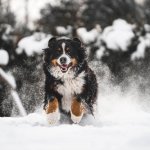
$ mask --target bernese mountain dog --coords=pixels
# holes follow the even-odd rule
[[[73,123],[79,123],[85,114],[94,114],[94,109],[96,105],[97,93],[97,82],[96,77],[93,71],[89,68],[86,57],[86,52],[84,47],[81,41],[77,38],[72,39],[60,38],[56,38],[54,37],[49,40],[48,44],[48,48],[44,49],[44,71],[46,76],[45,83],[45,91],[44,110],[48,119],[49,123],[53,124],[57,123],[60,119],[60,114],[63,113],[68,114],[71,119]]]

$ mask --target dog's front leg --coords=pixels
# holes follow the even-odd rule
[[[77,99],[79,98],[74,98],[72,101],[70,113],[71,113],[71,118],[74,123],[79,123],[81,120],[84,114],[84,108],[82,103],[81,100]]]
[[[53,96],[49,98],[44,105],[44,110],[46,114],[47,119],[50,124],[55,124],[59,121],[60,117],[59,106],[58,99],[55,97]]]

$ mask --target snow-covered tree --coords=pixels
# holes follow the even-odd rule
[[[14,26],[16,21],[15,18],[14,12],[13,14],[11,11],[10,11],[8,2],[7,1],[2,2],[1,0],[0,3],[0,16],[1,14],[0,20],[0,24],[5,23],[3,24],[8,24]],[[4,5],[4,3],[6,3],[7,2],[7,4]]]
[[[150,1],[148,0],[146,0],[144,4],[144,10],[146,18],[146,21],[149,25],[150,23]]]
[[[107,27],[105,26],[111,25],[114,20],[120,18],[124,19],[131,23],[136,23],[140,25],[142,24],[143,20],[143,13],[141,10],[140,6],[133,0],[87,0],[86,5],[86,7],[83,12],[82,17],[83,22],[86,27],[91,29],[92,28],[96,25],[94,24],[100,24],[102,28]]]
[[[42,28],[43,31],[49,33],[49,32],[53,34],[53,35],[57,35],[56,28],[57,26],[61,26],[67,28],[69,26],[73,27],[72,34],[75,35],[76,35],[76,29],[80,26],[82,25],[82,21],[80,20],[82,8],[80,7],[83,7],[82,2],[82,1],[77,0],[65,1],[67,0],[62,0],[60,5],[52,6],[51,4],[47,4],[41,11],[41,18],[38,22]]]

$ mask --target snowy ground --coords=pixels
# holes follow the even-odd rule
[[[78,150],[76,149],[82,150],[84,149],[89,150],[93,149],[94,150],[150,150],[150,114],[146,108],[147,104],[140,103],[141,98],[136,91],[130,90],[126,93],[122,93],[119,88],[115,88],[109,85],[108,84],[108,89],[103,91],[102,88],[98,98],[99,102],[98,110],[99,110],[98,114],[95,119],[90,116],[82,121],[80,125],[70,124],[64,121],[64,122],[56,126],[52,126],[48,125],[46,121],[44,116],[38,111],[25,117],[15,118],[14,117],[8,118],[0,118],[0,150],[27,150],[31,149],[42,150]],[[146,98],[142,97],[143,101],[147,101]]]

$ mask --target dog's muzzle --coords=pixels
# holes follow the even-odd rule
[[[67,55],[63,55],[65,56],[61,56],[58,60],[58,63],[60,68],[63,73],[67,72],[72,63],[71,64],[71,60]]]

